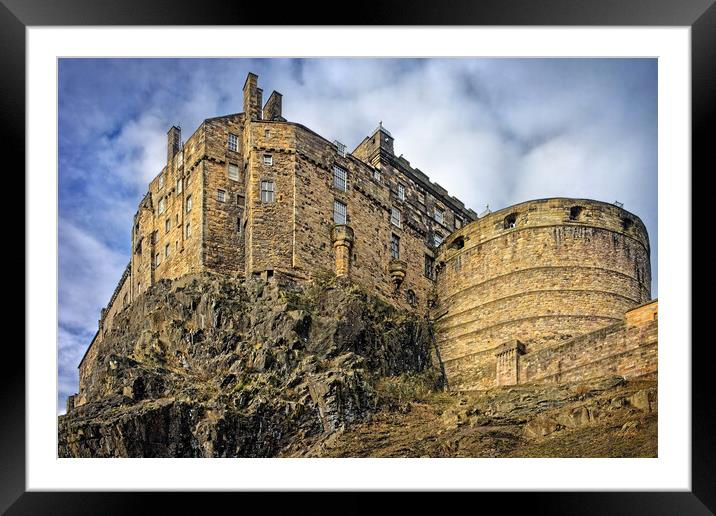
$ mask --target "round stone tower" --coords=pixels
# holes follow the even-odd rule
[[[434,312],[438,346],[450,387],[457,389],[486,389],[496,385],[496,362],[517,354],[528,353],[565,342],[571,338],[621,321],[626,311],[649,300],[651,279],[648,236],[644,225],[638,217],[613,204],[581,199],[552,198],[525,202],[487,215],[465,226],[448,237],[439,249],[436,261],[438,305]]]

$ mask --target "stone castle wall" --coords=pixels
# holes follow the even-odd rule
[[[524,203],[490,214],[453,233],[442,246],[438,258],[437,295],[440,305],[435,311],[438,345],[448,378],[457,389],[488,388],[496,384],[496,350],[506,342],[517,340],[523,344],[527,354],[558,345],[575,337],[622,321],[624,312],[650,299],[649,243],[645,228],[637,217],[614,205],[582,199],[547,199]]]
[[[132,260],[101,318],[99,331],[80,365],[81,384],[95,360],[93,348],[111,330],[114,316],[156,282],[204,271],[238,276],[286,276],[300,281],[328,273],[348,276],[369,291],[399,306],[418,310],[435,319],[437,346],[451,388],[478,389],[542,379],[567,378],[560,352],[580,357],[572,368],[576,375],[593,368],[590,357],[605,356],[604,345],[624,351],[618,370],[648,370],[651,366],[651,348],[638,349],[644,361],[636,360],[634,338],[625,345],[624,314],[643,313],[631,310],[650,299],[649,240],[641,219],[614,205],[583,199],[546,199],[522,203],[478,219],[475,213],[403,158],[394,154],[392,135],[381,125],[351,153],[301,125],[285,121],[281,112],[282,96],[274,91],[262,110],[257,76],[250,73],[244,85],[244,112],[205,120],[183,146],[179,127],[169,129],[167,144],[167,165],[151,182],[132,223]],[[334,201],[346,205],[345,225],[334,223]],[[347,172],[347,188],[343,190],[334,185],[335,166]],[[273,201],[265,202],[260,192],[264,181],[273,183]],[[401,215],[397,225],[391,215],[396,209]],[[397,238],[397,258],[390,245]],[[616,362],[606,359],[606,371]],[[85,402],[81,391],[75,403]]]
[[[623,320],[616,324],[608,326],[575,338],[567,343],[557,347],[545,349],[519,357],[517,372],[519,383],[550,382],[575,382],[608,375],[618,375],[628,378],[636,377],[657,372],[658,354],[658,302],[654,300],[627,312]]]

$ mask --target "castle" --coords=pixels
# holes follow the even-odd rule
[[[657,371],[657,302],[650,300],[649,240],[642,220],[618,206],[590,200],[557,198],[527,202],[480,217],[401,156],[394,155],[392,135],[381,124],[352,151],[282,117],[282,94],[273,91],[264,105],[257,75],[249,73],[243,87],[243,112],[205,120],[183,144],[180,127],[169,128],[166,165],[151,183],[132,221],[132,257],[99,321],[99,329],[80,364],[80,392],[71,403],[84,404],[83,384],[96,359],[94,350],[111,329],[114,316],[156,282],[206,271],[268,281],[304,282],[326,272],[345,277],[394,305],[422,313],[434,320],[438,352],[450,389],[478,389],[534,381],[564,381],[613,373],[632,377]]]

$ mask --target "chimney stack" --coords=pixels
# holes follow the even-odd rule
[[[243,106],[244,112],[249,120],[261,120],[261,104],[262,90],[257,86],[258,80],[258,76],[250,72],[247,76],[243,89]]]
[[[263,120],[283,120],[282,115],[282,94],[275,91],[273,91],[270,96],[263,108]]]
[[[169,130],[167,136],[167,165],[169,165],[176,153],[180,151],[182,146],[181,135],[181,128],[176,126],[172,126]]]

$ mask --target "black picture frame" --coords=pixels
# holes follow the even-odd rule
[[[0,0],[0,111],[4,133],[4,170],[25,170],[25,85],[26,57],[25,29],[30,26],[143,25],[414,25],[691,26],[692,119],[692,180],[714,170],[710,162],[713,146],[708,130],[716,121],[716,7],[713,0],[504,0],[435,2],[429,0],[353,5],[321,2],[280,4],[239,2],[226,5],[212,0],[203,0],[200,7],[185,0],[115,0]],[[481,503],[490,496],[503,505],[509,496],[509,507],[540,513],[563,514],[712,514],[716,509],[716,458],[714,421],[715,405],[711,394],[712,344],[692,338],[692,490],[688,492],[480,493]],[[198,507],[203,514],[209,507],[202,498],[210,496],[217,500],[242,496],[242,504],[261,503],[256,495],[207,493],[201,498],[182,493],[133,493],[25,492],[25,353],[14,338],[15,348],[6,345],[1,363],[3,404],[0,413],[0,509],[10,514],[104,514],[145,513],[156,498],[161,498],[164,513],[190,511]],[[709,270],[706,254],[692,254],[692,271]],[[704,217],[683,207],[671,207],[696,222]],[[15,269],[20,269],[20,258],[26,264],[24,252],[14,254]],[[18,192],[25,192],[24,182],[19,180],[14,197],[24,199]],[[709,307],[694,300],[691,305],[696,313]],[[709,206],[693,200],[692,207]],[[663,343],[686,347],[690,343]],[[32,274],[25,265],[25,276]],[[307,497],[300,495],[297,504]]]

